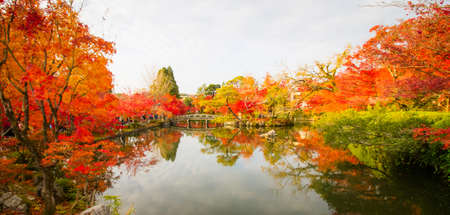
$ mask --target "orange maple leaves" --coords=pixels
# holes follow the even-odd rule
[[[409,10],[414,12],[416,16],[391,26],[384,26],[376,25],[369,30],[376,34],[351,54],[345,56],[345,62],[339,70],[335,78],[328,76],[328,81],[321,80],[320,75],[304,81],[300,84],[299,89],[303,94],[310,94],[306,100],[309,106],[308,110],[316,112],[338,111],[350,108],[360,110],[377,103],[383,105],[394,104],[410,108],[426,108],[436,110],[448,110],[448,106],[441,105],[444,101],[448,101],[450,84],[449,73],[450,68],[449,53],[449,35],[450,25],[448,17],[448,6],[444,3],[414,4],[409,4]]]

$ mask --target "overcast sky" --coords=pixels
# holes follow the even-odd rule
[[[163,66],[171,66],[181,92],[193,94],[202,83],[221,83],[238,75],[252,75],[260,79],[267,73],[275,74],[286,68],[292,70],[307,64],[311,64],[316,60],[325,60],[344,50],[347,45],[360,45],[372,35],[368,30],[375,24],[394,24],[405,15],[404,10],[397,8],[365,7],[368,3],[377,1],[363,0],[160,0],[85,0],[86,2],[81,14],[82,21],[90,26],[92,32],[116,43],[117,54],[113,56],[113,63],[109,66],[114,75],[115,92],[122,92],[146,87],[146,72],[153,72]]]

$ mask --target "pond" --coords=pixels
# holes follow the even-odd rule
[[[150,130],[135,136],[123,138],[117,141],[126,146],[131,145],[139,148],[138,158],[125,161],[121,166],[113,169],[117,178],[112,185],[104,194],[119,196],[122,201],[121,212],[125,213],[130,207],[134,207],[137,214],[277,214],[450,214],[449,193],[448,185],[435,179],[425,177],[420,172],[404,174],[391,170],[385,166],[361,157],[361,150],[336,149],[327,145],[317,132],[307,126],[297,128],[275,129],[275,135],[267,134],[267,130],[218,129],[193,131],[189,130],[166,129]]]

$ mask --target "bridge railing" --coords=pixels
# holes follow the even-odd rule
[[[187,115],[183,115],[177,116],[173,119],[176,120],[208,120],[212,120],[218,117],[216,115],[206,114],[189,114]]]

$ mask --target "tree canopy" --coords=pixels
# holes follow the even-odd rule
[[[210,96],[214,96],[216,94],[216,90],[220,88],[222,86],[219,84],[208,84],[210,85],[203,84],[202,86],[198,88],[197,93],[197,94],[201,95]]]
[[[173,71],[171,67],[170,66],[168,67],[164,67],[159,70],[155,79],[150,87],[150,92],[153,96],[160,97],[168,94],[174,96],[178,98],[180,97],[179,93],[179,89],[174,77]]]

